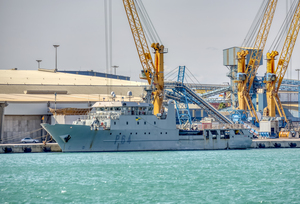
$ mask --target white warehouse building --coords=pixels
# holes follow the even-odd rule
[[[95,101],[120,100],[124,100],[141,101],[146,83],[130,81],[128,77],[92,72],[94,76],[88,75],[74,74],[59,72],[54,72],[50,70],[21,70],[14,69],[10,70],[0,70],[0,143],[14,143],[19,142],[23,137],[40,138],[45,134],[41,128],[40,123],[45,122],[50,123],[52,113],[49,110],[49,108],[58,109],[71,107],[74,108],[87,108],[93,105]],[[111,92],[115,92],[115,98],[112,99]],[[132,96],[126,95],[130,91]],[[96,76],[98,74],[106,76]]]

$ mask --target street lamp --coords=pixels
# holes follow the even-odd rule
[[[59,47],[59,45],[53,45],[55,49],[55,72],[57,72],[57,47]]]
[[[42,60],[36,60],[38,63],[38,70],[40,67],[40,62],[42,62]]]
[[[299,73],[300,69],[296,69],[294,70],[298,72],[298,81],[299,79]]]
[[[117,65],[110,67],[114,69],[114,75],[116,75],[116,69],[120,66],[115,66]]]

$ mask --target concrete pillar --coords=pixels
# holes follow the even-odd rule
[[[2,143],[3,130],[4,118],[4,109],[8,104],[5,102],[0,102],[0,143]]]

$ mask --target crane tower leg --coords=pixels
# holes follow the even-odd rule
[[[164,46],[157,43],[154,43],[150,46],[155,49],[155,75],[157,76],[157,80],[156,91],[153,92],[154,96],[154,103],[153,101],[154,109],[154,114],[161,113],[163,112],[163,108],[164,88],[164,53],[163,55],[164,50]]]

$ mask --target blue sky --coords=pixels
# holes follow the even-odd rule
[[[23,70],[37,70],[37,59],[42,59],[41,68],[53,69],[55,65],[55,54],[53,44],[59,44],[58,53],[58,70],[92,70],[102,72],[106,71],[105,43],[104,0],[25,0],[0,0],[0,23],[1,27],[0,38],[0,69],[17,68]],[[165,73],[183,64],[190,70],[200,83],[221,83],[230,81],[226,76],[228,70],[223,64],[223,49],[241,45],[256,14],[261,4],[261,0],[209,0],[143,0],[144,5],[163,43],[168,49],[169,53],[165,55]],[[124,9],[122,0],[112,0],[112,64],[119,66],[117,74],[129,76],[134,80],[139,81],[139,75],[141,67]],[[270,46],[277,33],[286,13],[286,4],[291,2],[290,0],[284,1],[279,1],[265,50]],[[293,57],[290,70],[286,73],[287,78],[297,78],[297,74],[294,70],[300,67],[299,59]],[[299,39],[294,50],[293,56],[299,56]],[[266,71],[264,65],[258,70],[261,75]]]

